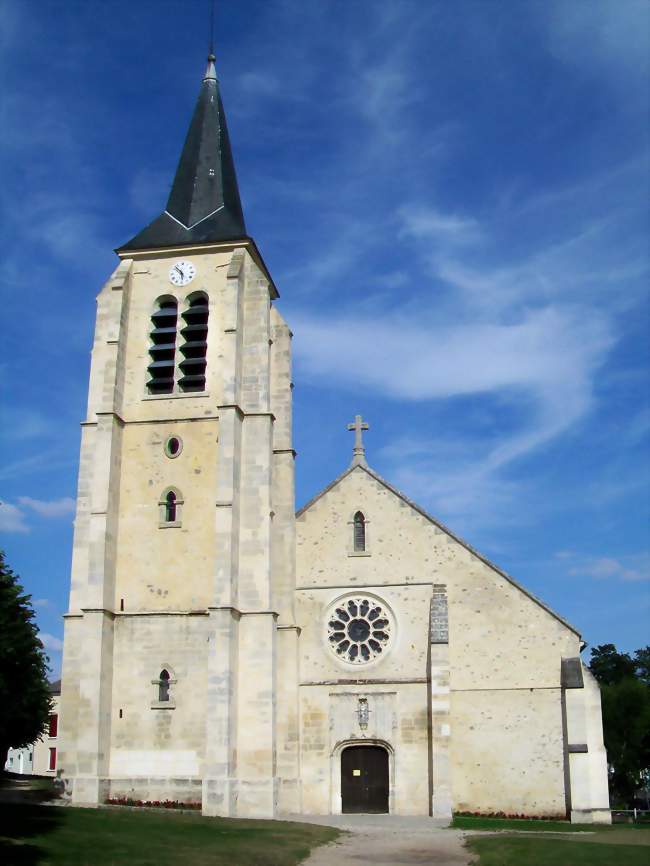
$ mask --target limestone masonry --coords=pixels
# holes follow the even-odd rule
[[[275,305],[278,293],[253,240],[247,237],[216,73],[210,58],[167,208],[161,216],[118,251],[120,263],[99,294],[86,419],[83,423],[69,611],[66,618],[57,770],[73,803],[95,805],[116,797],[201,803],[205,815],[260,816],[368,811],[444,817],[453,811],[559,816],[585,821],[610,821],[598,685],[580,659],[581,637],[569,624],[376,474],[365,461],[362,419],[356,418],[352,466],[295,515],[292,434],[291,332]]]

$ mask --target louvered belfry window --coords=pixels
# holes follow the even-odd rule
[[[153,394],[161,394],[172,393],[174,388],[174,377],[176,346],[177,317],[178,315],[176,299],[163,299],[158,302],[158,308],[151,317],[152,327],[150,335],[151,343],[149,351],[151,360],[148,367],[149,379],[147,383],[148,393]]]
[[[182,356],[179,366],[180,370],[180,376],[178,382],[180,390],[184,392],[199,392],[205,390],[206,382],[206,361],[209,307],[207,297],[202,294],[197,294],[190,299],[188,307],[182,314],[183,324],[181,331],[183,339],[180,349]]]
[[[353,537],[354,545],[354,552],[361,552],[365,551],[366,543],[365,520],[363,513],[358,510],[354,516],[353,524],[354,538]]]

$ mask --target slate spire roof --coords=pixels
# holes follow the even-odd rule
[[[210,53],[206,70],[165,211],[118,251],[123,251],[244,239],[247,237],[232,153],[215,68],[215,56]]]

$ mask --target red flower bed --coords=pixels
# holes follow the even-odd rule
[[[531,820],[550,821],[567,821],[567,817],[565,814],[549,815],[534,815],[522,813],[506,813],[502,811],[496,812],[462,811],[453,813],[455,817],[467,817],[486,818],[509,819]]]
[[[128,797],[117,797],[113,798],[108,798],[105,802],[109,805],[135,807],[167,809],[201,810],[201,803],[195,802],[187,803],[178,801],[166,800],[156,800],[152,801],[136,799]]]

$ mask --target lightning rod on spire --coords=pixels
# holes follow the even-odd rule
[[[209,50],[209,55],[210,59],[215,59],[214,42],[215,14],[215,10],[216,0],[209,0],[210,8],[210,27]]]

